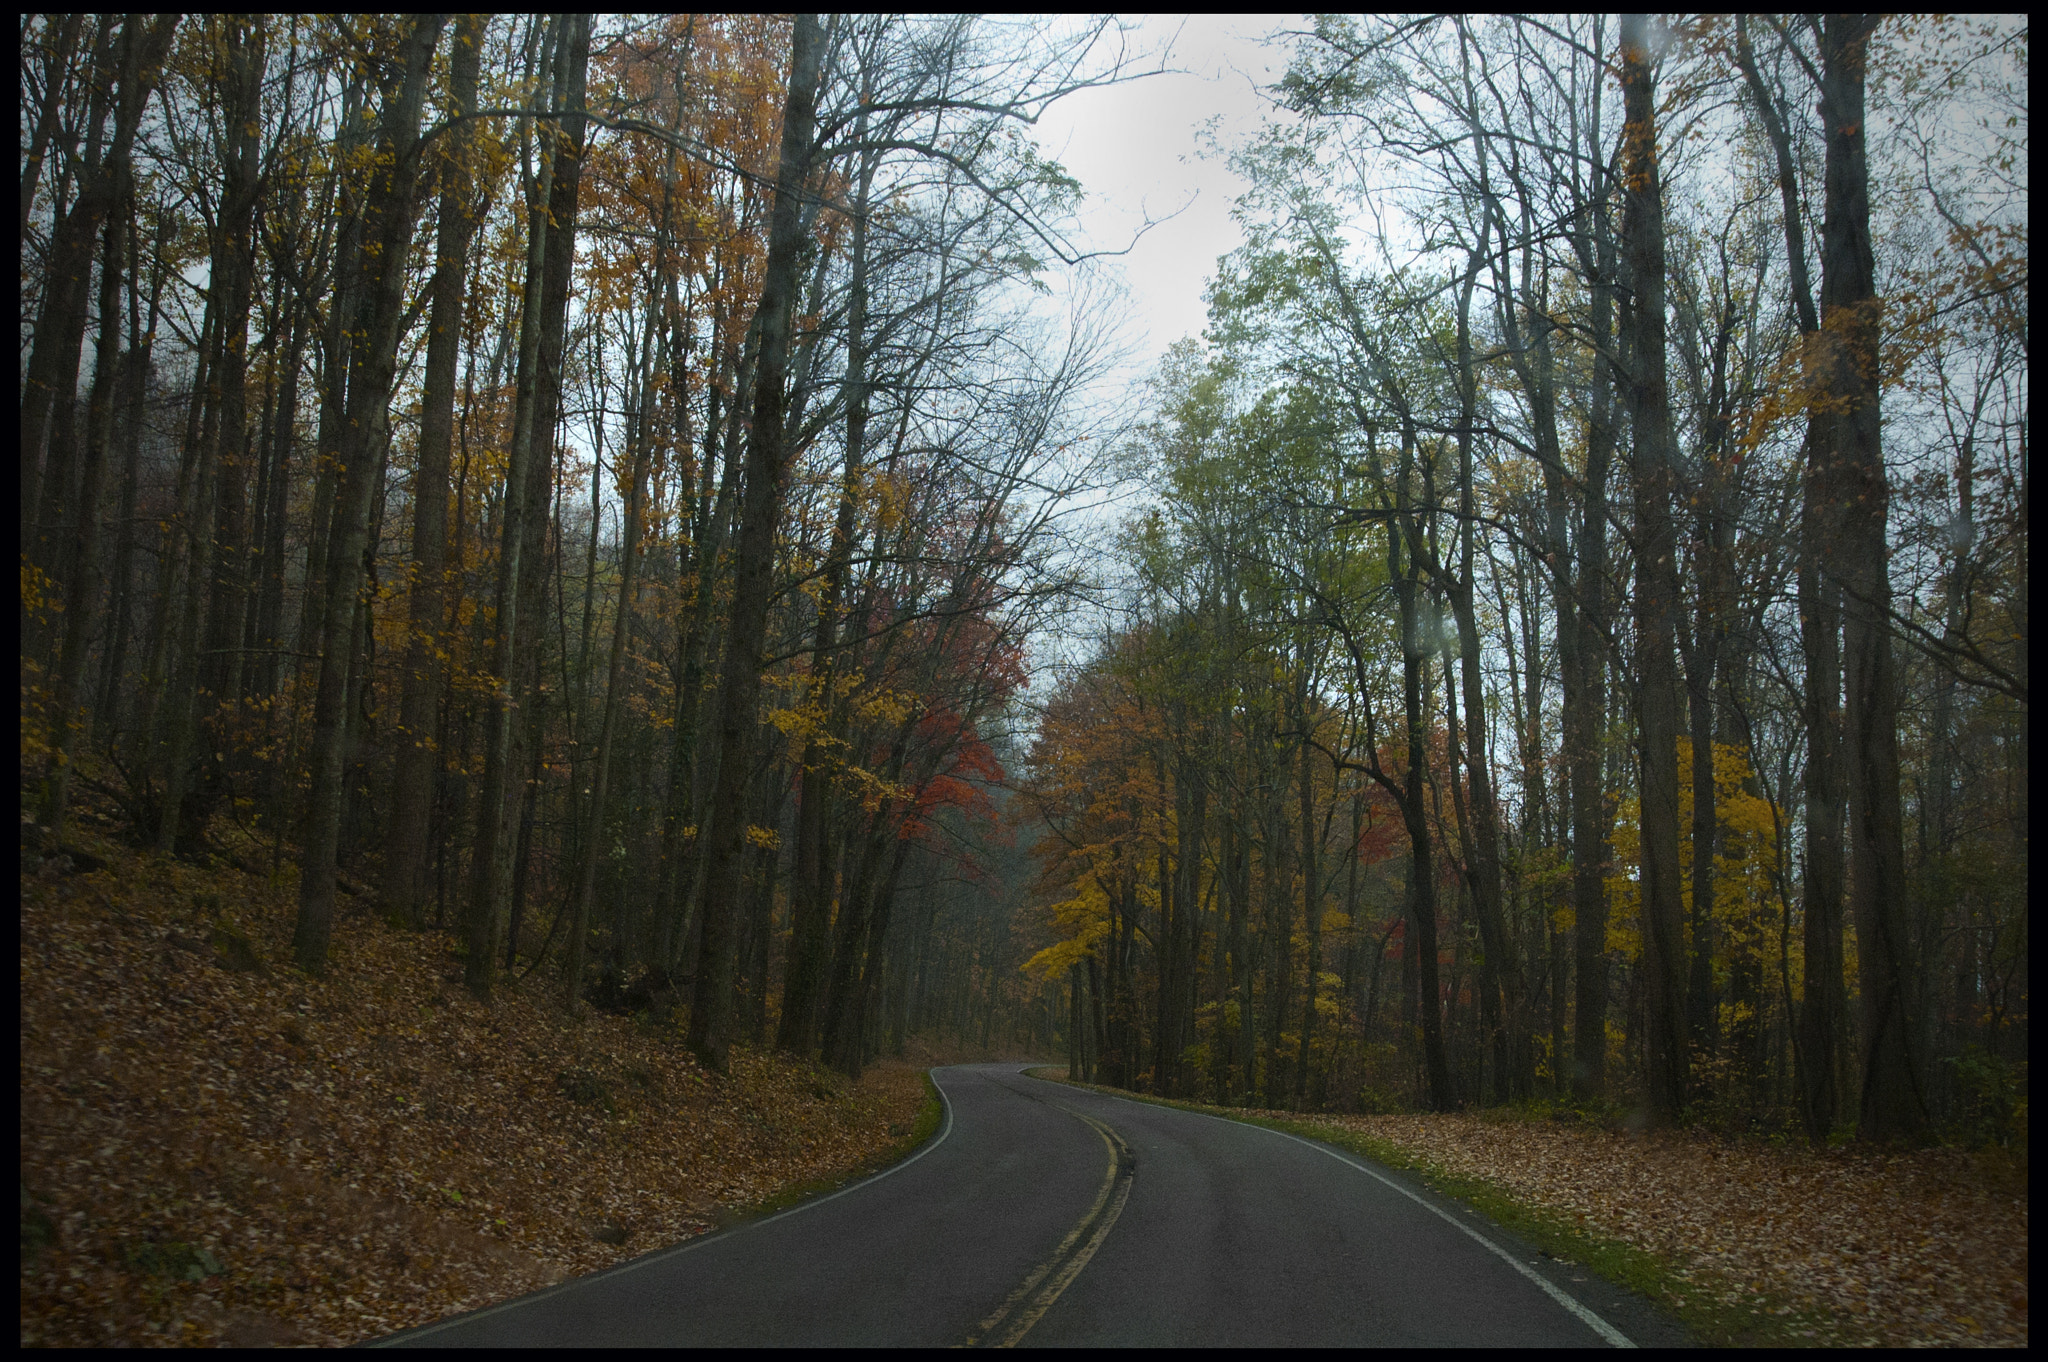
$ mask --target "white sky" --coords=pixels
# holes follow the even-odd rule
[[[1268,34],[1307,26],[1297,15],[1130,15],[1135,69],[1172,68],[1166,73],[1076,94],[1053,105],[1033,131],[1042,154],[1058,162],[1081,183],[1084,192],[1070,244],[1085,250],[1131,250],[1088,265],[1123,285],[1127,312],[1118,331],[1129,360],[1100,385],[1099,397],[1128,414],[1131,391],[1152,375],[1166,347],[1182,337],[1199,337],[1207,319],[1204,291],[1219,258],[1244,241],[1230,213],[1246,184],[1227,164],[1229,152],[1252,139],[1274,109],[1261,92],[1284,73],[1288,49]],[[1108,625],[1095,609],[1084,608],[1032,637],[1030,667],[1035,676],[1048,676],[1092,652],[1095,633]],[[1116,524],[1146,492],[1128,483],[1098,504],[1076,507],[1079,541],[1107,545]],[[1056,271],[1043,278],[1058,294],[1068,292]],[[1131,244],[1149,216],[1158,223]]]
[[[1218,258],[1243,242],[1229,211],[1244,184],[1202,133],[1213,123],[1214,143],[1226,152],[1252,137],[1273,108],[1260,91],[1285,72],[1286,46],[1267,35],[1306,26],[1298,16],[1263,14],[1134,15],[1133,51],[1156,53],[1171,48],[1164,64],[1175,71],[1076,94],[1054,105],[1034,131],[1043,153],[1061,163],[1084,187],[1077,244],[1093,249],[1120,249],[1146,221],[1176,215],[1145,233],[1128,255],[1104,264],[1128,285],[1134,310],[1127,331],[1137,371],[1145,374],[1174,339],[1199,335],[1207,317],[1202,292]]]

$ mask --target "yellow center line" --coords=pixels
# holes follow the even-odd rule
[[[1109,1127],[1085,1115],[1069,1111],[1100,1134],[1109,1154],[1109,1165],[1100,1191],[1086,1214],[1044,1261],[1037,1265],[995,1311],[979,1323],[962,1346],[1012,1347],[1016,1345],[1067,1288],[1097,1251],[1120,1214],[1129,1193],[1133,1163],[1127,1144]]]

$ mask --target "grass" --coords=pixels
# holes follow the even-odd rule
[[[1295,1120],[1074,1082],[1052,1068],[1032,1069],[1031,1075],[1123,1098],[1215,1116],[1326,1143],[1413,1176],[1434,1191],[1478,1212],[1560,1262],[1580,1265],[1609,1282],[1642,1296],[1674,1316],[1694,1339],[1713,1347],[1803,1347],[1846,1341],[1841,1321],[1795,1310],[1769,1294],[1731,1305],[1713,1284],[1687,1277],[1679,1263],[1619,1240],[1589,1233],[1559,1214],[1523,1202],[1487,1180],[1452,1173],[1390,1140],[1310,1120]]]

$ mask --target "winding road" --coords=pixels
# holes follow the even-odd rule
[[[908,1159],[877,1176],[767,1218],[646,1255],[611,1270],[382,1340],[394,1346],[1385,1346],[1568,1347],[1684,1344],[1683,1331],[1642,1299],[1538,1252],[1460,1205],[1350,1153],[1280,1132],[1029,1078],[1016,1063],[934,1069],[947,1109],[939,1134]]]

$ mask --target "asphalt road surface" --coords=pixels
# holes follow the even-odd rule
[[[383,1340],[392,1345],[511,1347],[698,1346],[1664,1346],[1686,1342],[1678,1327],[1640,1298],[1541,1254],[1480,1217],[1407,1178],[1325,1145],[1226,1120],[1115,1098],[1026,1077],[1020,1064],[989,1064],[934,1070],[948,1109],[938,1137],[886,1173],[776,1215],[638,1258],[614,1269]]]

